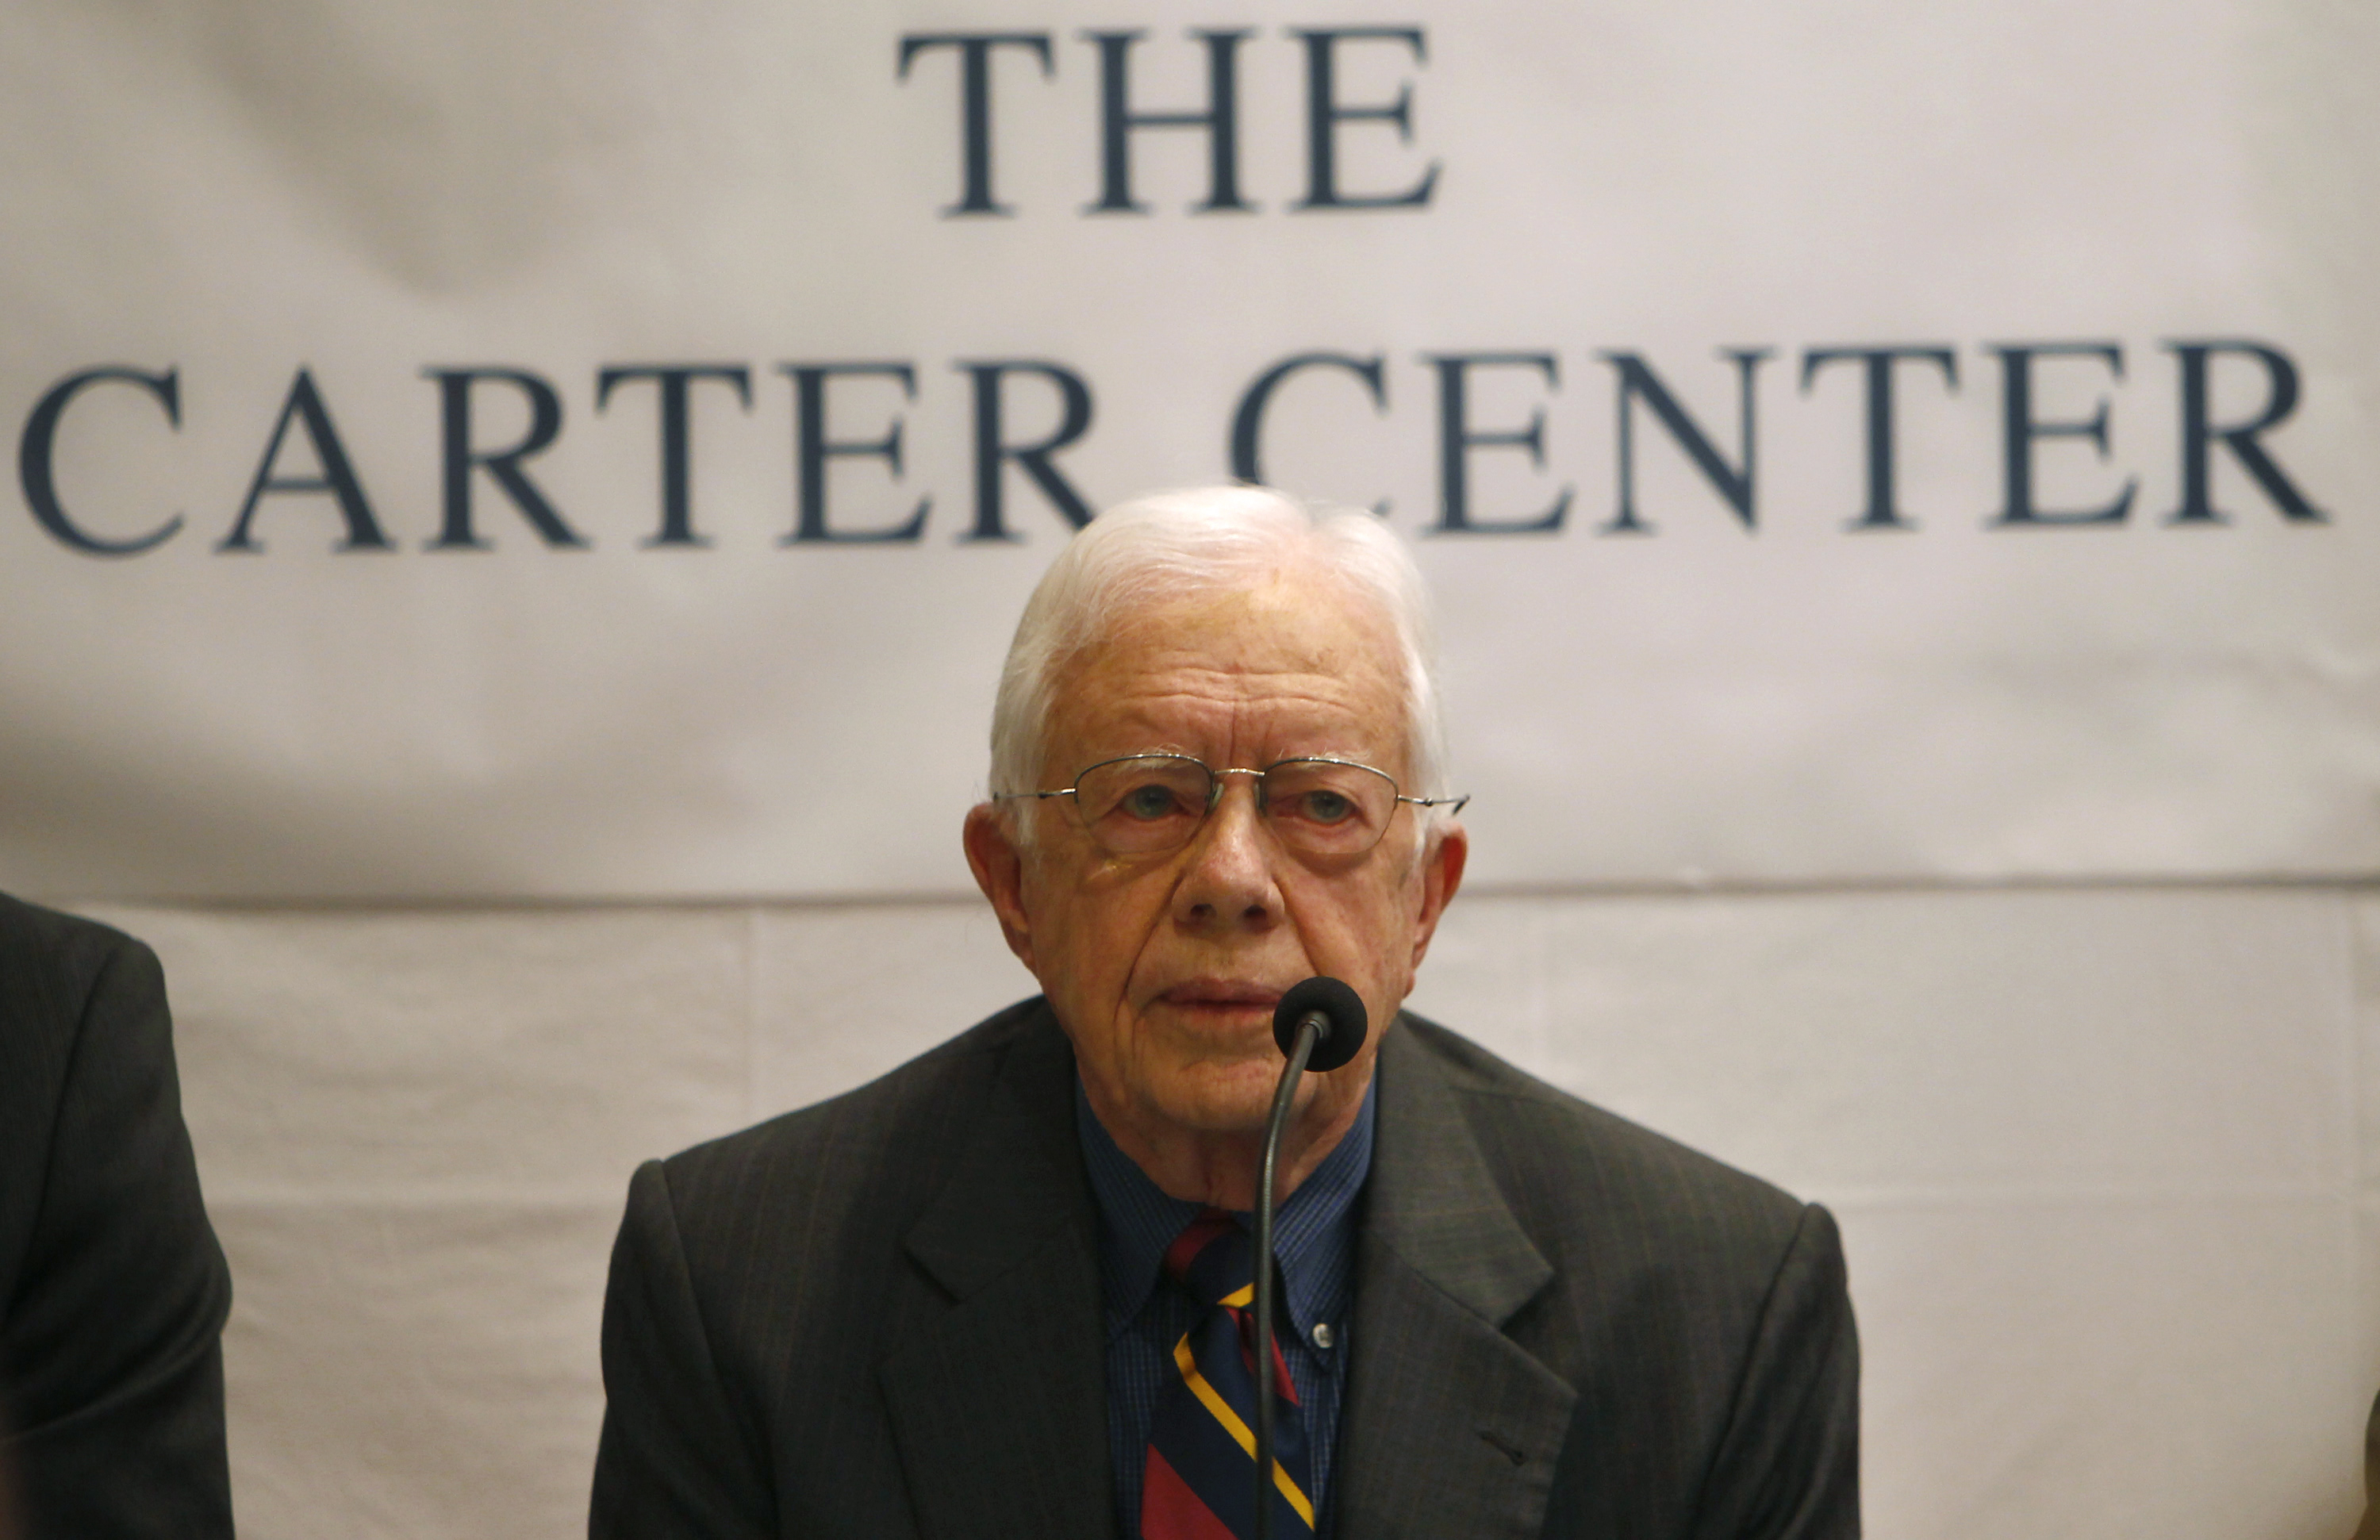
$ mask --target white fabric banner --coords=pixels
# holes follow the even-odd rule
[[[24,0],[2,12],[0,406],[18,433],[15,507],[0,511],[0,886],[97,896],[589,896],[938,891],[965,886],[957,819],[981,788],[990,692],[1015,612],[1076,516],[1143,490],[1256,474],[1302,494],[1373,505],[1415,539],[1440,595],[1459,789],[1474,792],[1475,880],[1520,884],[2373,873],[2380,867],[2380,541],[2374,515],[2380,220],[2369,202],[2380,35],[2359,14],[2312,0],[1758,5],[1327,4],[1269,14],[1149,0],[858,6]]]

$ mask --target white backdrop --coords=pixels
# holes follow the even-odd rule
[[[1029,988],[965,891],[956,819],[979,789],[990,683],[1017,605],[1070,527],[1064,508],[1250,468],[1304,493],[1385,507],[1437,583],[1474,867],[1416,1002],[1547,1076],[1836,1207],[1866,1341],[1870,1532],[1886,1536],[2343,1536],[2380,1350],[2380,542],[2374,530],[2380,18],[2339,0],[1416,6],[806,5],[306,0],[19,0],[0,10],[0,405],[18,458],[0,523],[0,885],[85,907],[157,942],[174,985],[193,1134],[240,1291],[228,1345],[238,1503],[251,1535],[567,1534],[584,1516],[602,1259],[632,1162],[857,1083]],[[1130,211],[1103,211],[1102,60],[1122,55],[1135,113],[1201,109],[1230,55],[1241,209],[1220,209],[1209,130],[1130,130]],[[990,48],[981,212],[970,212],[963,34],[1047,38]],[[1334,192],[1426,203],[1314,209],[1314,60],[1328,48]],[[1895,349],[1888,434],[1861,356]],[[1235,450],[1234,420],[1269,370],[1286,373]],[[666,430],[667,369],[686,370],[679,454]]]
[[[1519,882],[2037,875],[2357,874],[2380,859],[2380,539],[2369,513],[2376,315],[2362,277],[2375,249],[2361,89],[2370,42],[2345,15],[2223,0],[2055,6],[1428,5],[1388,16],[1352,0],[1276,17],[1166,6],[427,5],[26,2],[0,19],[10,207],[0,396],[18,427],[20,515],[0,519],[9,602],[0,612],[0,841],[17,883],[132,895],[465,897],[948,892],[965,879],[939,817],[980,788],[983,709],[1007,624],[1075,511],[1153,487],[1228,477],[1241,411],[1257,468],[1304,493],[1387,506],[1439,579],[1481,879]],[[1231,155],[1209,126],[1101,129],[1111,88],[1131,115],[1212,111],[1216,60],[1229,61]],[[980,55],[983,163],[970,191],[967,64]],[[662,370],[674,368],[681,431],[666,455]],[[1869,376],[1852,351],[1921,351]]]

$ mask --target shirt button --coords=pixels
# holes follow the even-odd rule
[[[1329,1323],[1317,1323],[1312,1329],[1311,1339],[1315,1346],[1318,1349],[1327,1351],[1334,1345],[1335,1334]]]

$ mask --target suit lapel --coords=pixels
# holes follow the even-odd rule
[[[982,1119],[951,1181],[905,1238],[909,1254],[955,1302],[938,1320],[908,1339],[884,1362],[880,1376],[921,1534],[931,1540],[1027,1534],[1104,1535],[1114,1530],[1094,1210],[1073,1134],[1071,1052],[1045,1010],[1009,1050]]]
[[[1379,1124],[1359,1255],[1349,1390],[1331,1490],[1338,1534],[1369,1540],[1396,1536],[1535,1536],[1541,1532],[1551,1482],[1577,1395],[1572,1387],[1503,1334],[1501,1327],[1551,1279],[1552,1269],[1521,1228],[1498,1190],[1444,1072],[1399,1022],[1385,1037],[1379,1062]]]

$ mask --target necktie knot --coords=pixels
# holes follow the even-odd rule
[[[1203,1305],[1245,1306],[1253,1289],[1253,1240],[1228,1211],[1208,1207],[1193,1219],[1169,1245],[1163,1258],[1165,1270]]]

